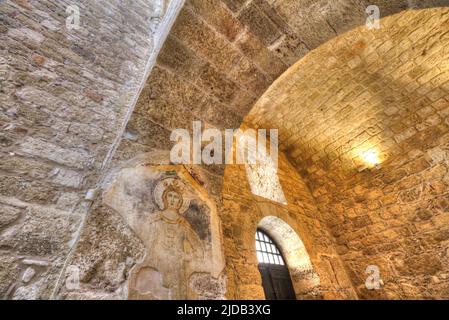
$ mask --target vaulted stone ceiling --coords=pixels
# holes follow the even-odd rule
[[[362,271],[371,264],[380,266],[386,297],[396,299],[412,295],[429,299],[436,291],[447,292],[447,285],[426,284],[425,278],[437,279],[448,263],[449,161],[449,8],[434,8],[423,10],[405,11],[382,19],[380,30],[369,30],[362,26],[329,41],[307,55],[281,76],[260,99],[246,118],[247,123],[266,128],[279,128],[281,148],[304,178],[337,244],[337,249],[361,298],[383,298],[379,292],[364,290],[365,279]]]
[[[243,118],[272,83],[288,68],[312,50],[336,36],[366,22],[365,8],[371,4],[379,5],[382,18],[409,8],[449,5],[449,0],[431,1],[373,1],[351,0],[325,1],[309,0],[305,1],[291,0],[274,1],[258,0],[251,1],[235,0],[187,0],[170,34],[142,93],[128,127],[128,132],[119,151],[130,156],[154,148],[169,149],[171,144],[169,140],[170,130],[177,128],[190,128],[193,120],[202,120],[205,125],[221,128],[238,128]]]
[[[406,155],[420,149],[425,150],[438,142],[439,138],[449,132],[447,116],[449,109],[449,10],[440,8],[404,12],[381,20],[381,29],[373,31],[361,26],[328,42],[302,59],[277,80],[256,104],[245,121],[264,128],[279,128],[281,148],[305,175],[312,175],[318,180],[324,171],[329,171],[327,175],[354,175],[361,168],[377,163],[386,165],[394,161],[397,156]]]
[[[204,120],[209,126],[239,128],[243,117],[254,108],[246,120],[259,126],[280,127],[282,147],[306,179],[302,180],[289,164],[278,174],[288,202],[282,217],[303,234],[318,251],[314,253],[323,270],[335,267],[327,258],[342,259],[353,284],[364,288],[367,265],[380,265],[387,298],[447,298],[447,266],[449,262],[449,147],[447,94],[448,8],[413,12],[387,17],[411,7],[449,6],[449,1],[248,1],[188,0],[171,32],[138,103],[118,153],[113,153],[143,76],[159,45],[159,31],[149,35],[148,20],[157,20],[152,5],[163,1],[79,1],[83,27],[77,32],[66,27],[66,1],[15,0],[2,2],[0,27],[2,126],[0,170],[1,218],[0,296],[19,298],[54,298],[69,266],[82,265],[81,292],[73,292],[75,298],[121,296],[126,272],[142,257],[143,249],[136,237],[101,198],[91,202],[109,175],[124,164],[110,165],[112,155],[118,162],[154,149],[171,150],[170,129],[189,127],[194,119]],[[238,244],[240,234],[252,244],[256,221],[264,215],[280,214],[279,206],[269,205],[262,212],[241,195],[251,195],[244,170],[231,172],[227,199],[231,202],[224,215],[224,236]],[[385,29],[370,32],[360,29],[342,34],[364,23],[367,4],[379,4]],[[383,168],[358,172],[360,150],[375,148]],[[244,257],[239,279],[252,291],[259,279],[252,279]],[[158,165],[167,153],[157,151],[145,157],[145,165]],[[136,193],[140,198],[137,206],[146,210],[147,188]],[[160,31],[164,31],[174,15],[167,14]],[[172,14],[181,3],[169,1]],[[206,184],[205,189],[213,195],[221,194]],[[237,246],[230,253],[248,254]],[[322,232],[325,223],[333,237]],[[241,226],[254,230],[243,234]],[[28,283],[30,270],[37,272]]]

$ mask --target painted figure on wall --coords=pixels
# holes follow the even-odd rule
[[[189,201],[183,197],[183,184],[176,178],[167,178],[160,181],[156,186],[153,192],[155,203],[162,209],[142,219],[134,220],[134,230],[143,241],[147,249],[146,256],[143,262],[136,266],[133,270],[130,281],[129,298],[134,299],[184,299],[190,297],[188,282],[188,278],[195,268],[195,264],[200,264],[204,257],[204,247],[198,236],[182,214],[189,208]]]
[[[106,205],[120,214],[124,221],[142,242],[144,246],[144,255],[130,271],[126,284],[129,299],[202,299],[207,298],[222,299],[225,291],[225,278],[223,274],[224,262],[222,258],[221,242],[217,233],[218,228],[216,220],[212,220],[215,208],[208,196],[196,183],[183,168],[174,167],[157,169],[144,166],[135,166],[123,169],[112,178],[103,198]],[[173,168],[182,171],[169,170]]]

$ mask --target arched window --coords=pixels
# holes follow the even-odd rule
[[[296,299],[295,293],[293,287],[290,277],[289,271],[287,267],[284,259],[280,250],[274,241],[262,230],[257,230],[255,238],[256,244],[256,252],[259,265],[259,269],[262,279],[262,284],[264,289],[266,300],[285,300]]]
[[[285,265],[284,260],[279,250],[271,238],[259,229],[256,233],[256,249],[258,262],[261,263],[280,265]]]

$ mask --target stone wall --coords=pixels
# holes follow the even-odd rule
[[[170,140],[171,130],[178,128],[191,129],[193,121],[201,121],[203,128],[235,129],[240,127],[243,118],[275,80],[292,65],[321,44],[350,29],[365,23],[366,19],[365,9],[370,4],[378,4],[382,16],[387,16],[411,7],[427,7],[449,4],[448,0],[410,2],[405,0],[373,1],[346,0],[330,3],[317,0],[305,2],[293,0],[272,1],[260,0],[249,1],[231,0],[188,0],[182,9],[157,59],[156,65],[140,95],[135,109],[127,124],[126,131],[115,155],[116,164],[154,150],[170,150],[173,145]],[[213,194],[219,198],[223,173],[223,166],[214,166],[203,172],[204,178]]]
[[[366,6],[374,4],[379,6],[381,17],[385,17],[411,7],[416,8],[449,5],[449,0],[375,0],[306,1],[290,0],[269,1],[265,0],[187,0],[158,58],[156,67],[148,80],[128,125],[127,132],[118,152],[129,159],[141,153],[149,152],[153,148],[170,150],[171,145],[169,139],[170,131],[175,128],[190,129],[194,120],[202,121],[203,127],[230,128],[239,128],[243,118],[275,80],[292,65],[304,57],[312,50],[333,38],[366,23]]]
[[[90,204],[83,199],[87,190],[96,187],[115,149],[136,99],[164,38],[163,30],[167,32],[177,12],[172,6],[162,1],[69,1],[9,0],[0,2],[0,126],[2,130],[0,137],[0,298],[48,298],[52,296],[56,281],[70,249],[74,244]],[[79,28],[73,28],[75,9],[68,5],[76,5],[79,10]]]
[[[361,27],[330,41],[309,54],[281,77],[257,104],[247,119],[263,127],[279,127],[281,145],[306,181],[328,225],[338,244],[337,249],[361,298],[448,298],[448,270],[449,166],[449,71],[447,62],[449,55],[449,10],[440,8],[404,12],[381,20],[381,29],[372,31]],[[370,265],[378,265],[383,283],[381,290],[366,290],[364,270]]]
[[[187,1],[166,41],[153,72],[148,76],[183,1],[74,1],[80,11],[80,29],[70,29],[72,12],[67,1],[8,0],[0,2],[0,127],[0,298],[124,298],[123,283],[134,264],[144,253],[144,245],[99,198],[93,205],[84,199],[87,190],[101,187],[107,173],[129,160],[155,150],[171,149],[170,131],[175,128],[190,128],[193,120],[201,120],[204,127],[239,128],[243,117],[279,75],[300,58],[306,76],[296,85],[281,88],[290,98],[260,101],[272,107],[285,103],[290,109],[294,94],[286,89],[304,90],[301,100],[305,122],[289,113],[289,121],[275,123],[265,111],[253,119],[257,125],[280,128],[282,146],[307,182],[322,212],[322,220],[316,220],[316,208],[305,189],[299,193],[310,207],[308,211],[292,205],[285,207],[260,202],[245,190],[246,198],[235,202],[253,218],[252,227],[267,212],[275,211],[301,235],[323,284],[323,297],[354,297],[344,276],[332,277],[332,268],[342,269],[334,249],[323,249],[333,241],[328,235],[318,236],[318,228],[326,221],[338,243],[354,284],[362,286],[365,264],[378,263],[385,278],[385,289],[377,295],[396,298],[442,296],[447,287],[444,265],[447,261],[445,220],[447,209],[447,118],[446,43],[447,37],[446,10],[411,13],[385,20],[386,28],[369,34],[352,32],[353,40],[341,37],[306,56],[309,51],[365,21],[364,8],[372,1],[346,0],[330,4],[320,1],[245,1],[235,0]],[[339,162],[339,158],[362,140],[374,145],[382,140],[383,170],[356,174],[360,159],[350,156]],[[185,168],[203,186],[220,206],[223,166]],[[62,288],[72,262],[81,260],[86,266],[82,281],[87,291],[69,296]],[[448,1],[402,1],[375,1],[384,16],[412,7],[448,5]],[[229,297],[251,297],[250,287],[260,296],[261,288],[254,272],[255,261],[247,262],[252,279],[242,279],[242,286],[229,285]],[[357,119],[363,116],[368,120],[358,129],[335,130],[335,121]],[[316,104],[324,101],[324,94],[341,98],[340,103],[310,114]],[[299,177],[288,169],[280,182],[303,185]],[[359,112],[357,108],[371,99],[362,92],[367,88],[372,95],[373,108]],[[225,227],[230,247],[240,242],[229,239],[229,229],[241,240],[238,228]],[[247,231],[243,247],[253,242],[254,230]],[[368,245],[356,242],[361,234],[367,235]],[[238,183],[247,181],[240,167]],[[326,78],[331,78],[326,93],[322,89]],[[298,218],[310,229],[303,233]],[[391,243],[375,237],[379,231]],[[407,266],[419,269],[417,278]],[[281,108],[277,108],[277,118],[283,121]],[[310,240],[306,234],[311,230],[317,236]],[[317,133],[330,140],[317,141]],[[319,250],[315,252],[311,243],[318,243]],[[361,286],[359,295],[368,296]],[[233,219],[225,211],[224,220]],[[227,200],[226,208],[235,205]]]
[[[225,171],[223,186],[223,205],[221,214],[228,281],[227,294],[228,299],[265,299],[261,281],[261,276],[259,272],[255,246],[255,233],[259,226],[276,240],[278,232],[276,223],[260,224],[266,217],[278,218],[292,228],[304,245],[300,260],[310,260],[311,266],[296,270],[289,264],[290,272],[298,299],[356,299],[357,297],[343,265],[336,250],[336,243],[328,230],[314,199],[305,183],[282,153],[279,162],[278,176],[287,201],[285,205],[252,194],[244,165],[228,165]],[[290,247],[281,247],[285,257]],[[282,239],[278,239],[278,244],[282,244]]]
[[[223,299],[226,286],[220,224],[215,202],[183,165],[174,166],[165,161],[167,154],[149,153],[115,167],[108,175],[102,188],[102,193],[89,217],[63,276],[63,284],[70,283],[73,269],[77,270],[78,284],[74,286],[61,285],[58,289],[58,298],[73,299]]]

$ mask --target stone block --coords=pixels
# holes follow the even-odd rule
[[[80,218],[72,215],[63,213],[47,207],[36,207],[34,206],[27,209],[23,218],[20,223],[9,229],[7,233],[3,233],[0,237],[0,246],[7,249],[13,250],[22,255],[46,257],[59,257],[64,255],[70,246],[78,229],[80,222]]]
[[[4,230],[4,229],[18,221],[24,209],[2,204],[0,204],[0,232]]]
[[[70,170],[62,168],[57,167],[52,170],[51,175],[53,177],[52,180],[54,183],[69,187],[76,188],[80,187],[81,184],[83,180],[83,174],[73,170]]]
[[[172,34],[183,41],[187,46],[198,53],[202,57],[207,57],[209,61],[215,65],[220,71],[225,72],[234,66],[241,58],[241,54],[231,44],[221,37],[203,22],[202,22],[192,13],[188,9],[184,8],[179,15],[175,24],[172,30]]]
[[[190,49],[180,41],[173,36],[169,36],[164,44],[158,57],[158,63],[169,68],[186,79],[195,79],[198,77],[200,69],[207,62],[197,56],[197,55],[194,51]]]
[[[252,33],[256,35],[266,46],[270,46],[283,35],[282,31],[279,28],[268,16],[264,14],[262,10],[253,2],[239,13],[239,19],[241,23],[249,27]]]
[[[92,156],[86,150],[82,149],[77,150],[67,149],[62,148],[49,142],[37,139],[31,137],[27,137],[20,145],[19,150],[20,153],[24,154],[48,159],[57,163],[63,164],[72,167],[80,169],[85,169],[91,164],[92,160]]]
[[[0,298],[4,299],[8,298],[7,294],[9,293],[9,289],[19,280],[20,271],[17,259],[11,255],[7,255],[3,254],[0,258]]]
[[[243,27],[240,23],[220,0],[190,0],[186,2],[192,9],[192,11],[206,21],[218,32],[224,36],[230,41],[233,42],[238,35],[242,31]]]
[[[441,270],[442,269],[442,265],[439,259],[435,254],[428,253],[424,253],[419,255],[410,257],[405,260],[405,263],[408,269],[408,273],[411,275],[421,274],[426,275],[432,275]]]

